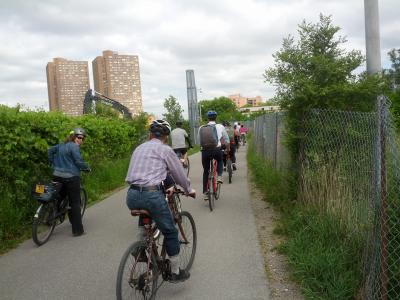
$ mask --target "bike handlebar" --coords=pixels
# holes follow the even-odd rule
[[[180,189],[175,187],[174,193],[182,195],[189,196],[193,198],[195,197],[189,195]]]

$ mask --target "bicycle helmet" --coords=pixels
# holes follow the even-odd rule
[[[171,127],[169,123],[167,121],[163,120],[154,120],[150,126],[150,132],[154,134],[158,137],[160,137],[163,135],[169,135],[171,131]]]
[[[75,136],[82,135],[82,136],[86,136],[86,133],[84,129],[82,128],[77,127],[79,128],[74,128],[70,133],[70,134],[74,134]]]
[[[208,111],[207,113],[207,117],[210,118],[212,118],[217,117],[217,112],[215,111]]]

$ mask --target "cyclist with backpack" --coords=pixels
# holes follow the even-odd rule
[[[229,150],[229,137],[226,131],[224,126],[216,123],[217,113],[218,112],[212,111],[207,112],[208,124],[204,125],[199,128],[199,138],[201,149],[202,158],[203,174],[203,192],[204,200],[207,201],[208,199],[207,188],[207,184],[210,168],[210,163],[214,158],[217,162],[217,180],[219,183],[223,183],[222,175],[223,171],[223,154],[221,150],[221,145],[224,143]]]

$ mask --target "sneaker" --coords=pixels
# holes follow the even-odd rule
[[[236,164],[234,163],[232,163],[232,168],[235,172],[237,169]]]
[[[221,176],[217,176],[217,182],[219,183],[223,183],[223,177]]]
[[[83,235],[86,233],[83,231],[79,232],[74,232],[73,235],[74,237],[78,237]]]
[[[190,273],[189,272],[185,270],[179,269],[179,274],[171,273],[171,275],[168,281],[172,283],[176,283],[185,281],[186,280],[190,277]]]
[[[208,195],[208,193],[203,193],[203,197],[204,201],[208,201],[209,200]]]

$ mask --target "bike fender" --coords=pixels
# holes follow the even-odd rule
[[[39,213],[43,205],[42,203],[37,210],[34,216],[34,218],[38,218],[39,217]]]

